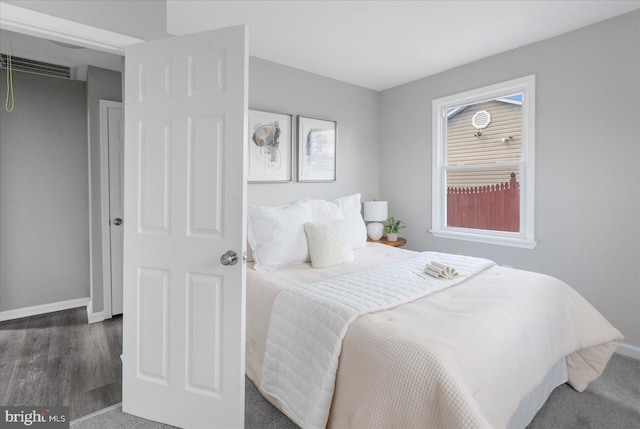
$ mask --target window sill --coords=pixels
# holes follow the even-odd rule
[[[537,241],[528,239],[500,236],[490,236],[481,234],[465,232],[444,230],[430,230],[430,231],[434,237],[442,238],[446,238],[467,241],[504,246],[532,249],[537,245]]]

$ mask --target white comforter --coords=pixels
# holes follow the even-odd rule
[[[494,264],[491,260],[431,252],[424,253],[404,261],[317,282],[304,284],[285,290],[278,295],[273,307],[264,362],[261,388],[267,393],[277,398],[288,415],[303,428],[321,429],[326,426],[334,391],[335,379],[343,339],[349,326],[358,316],[398,306],[454,285]],[[434,261],[455,268],[460,275],[450,279],[437,279],[424,274],[424,267]]]
[[[406,428],[507,427],[520,402],[541,382],[549,370],[560,359],[566,356],[570,384],[580,392],[600,374],[622,337],[592,306],[563,282],[544,275],[494,266],[457,285],[397,307],[360,316],[350,326],[343,341],[328,424],[329,428]],[[317,281],[412,257],[416,253],[382,246],[371,246],[356,252],[356,261],[333,269],[313,270],[305,263],[268,273],[247,272],[247,375],[260,387],[262,366],[272,304],[279,292],[297,284]],[[262,392],[276,406],[283,409],[278,400]]]

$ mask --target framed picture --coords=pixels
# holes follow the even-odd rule
[[[249,161],[248,182],[253,183],[288,182],[292,181],[292,115],[282,114],[253,110],[248,110],[248,157]]]
[[[336,180],[336,153],[337,131],[337,122],[310,118],[298,116],[298,182],[331,182]]]

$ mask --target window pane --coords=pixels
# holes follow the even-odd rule
[[[447,110],[447,136],[446,147],[447,165],[464,165],[505,161],[520,161],[522,156],[522,93],[511,95]]]
[[[447,187],[447,226],[497,231],[520,232],[520,170],[518,166],[510,166],[508,167],[495,167],[448,170],[446,179]]]

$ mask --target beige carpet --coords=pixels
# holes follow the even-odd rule
[[[561,385],[553,391],[549,399],[533,420],[527,429],[640,429],[640,361],[615,354],[600,378],[591,384],[585,392],[579,394],[567,385]],[[253,384],[247,379],[246,384],[245,429],[295,429],[297,426],[263,399]],[[152,429],[171,428],[169,426],[135,417],[121,412],[119,406],[102,412],[73,421],[70,426],[76,429],[112,429],[117,428]]]

